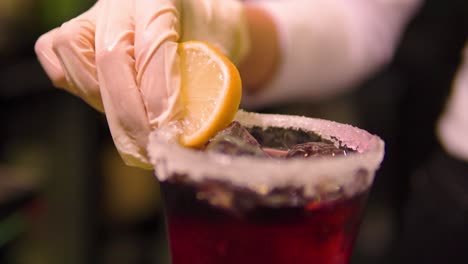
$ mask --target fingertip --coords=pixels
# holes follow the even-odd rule
[[[40,36],[36,42],[34,48],[37,57],[41,65],[51,81],[55,87],[64,88],[66,87],[66,81],[63,70],[61,66],[60,62],[53,49],[53,45],[54,37],[59,29],[56,28]]]
[[[47,45],[50,32],[49,32],[42,35],[36,40],[34,48],[35,52],[37,56],[40,56],[45,49]]]

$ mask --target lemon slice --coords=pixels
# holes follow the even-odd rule
[[[187,41],[179,44],[179,52],[181,64],[181,89],[180,97],[183,108],[181,121],[182,127],[182,133],[179,138],[180,143],[184,146],[189,147],[199,147],[204,144],[219,131],[226,127],[234,118],[240,104],[242,87],[239,72],[232,62],[226,57],[216,48],[204,42],[196,41]]]

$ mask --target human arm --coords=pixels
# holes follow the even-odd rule
[[[421,0],[363,0],[347,1],[331,0],[327,1],[307,0],[285,1],[258,1],[249,1],[248,4],[264,10],[272,20],[278,33],[279,54],[270,53],[270,56],[277,56],[275,70],[250,92],[249,86],[243,96],[244,107],[258,107],[280,103],[296,101],[316,101],[342,93],[367,78],[387,64],[391,59],[406,25],[420,4]],[[246,74],[242,79],[248,83]],[[240,72],[244,72],[241,63]]]
[[[466,135],[468,135],[468,41],[462,54],[463,61],[459,68],[454,80],[452,90],[447,102],[446,107],[437,124],[437,132],[439,140],[445,151],[454,157],[464,161],[468,163],[468,142],[466,139]]]

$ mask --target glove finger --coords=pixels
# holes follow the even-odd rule
[[[52,48],[54,39],[59,29],[55,28],[39,37],[35,44],[35,52],[37,56],[39,61],[49,78],[52,82],[55,87],[61,88],[65,89],[74,94],[76,94],[76,91],[71,91],[67,86],[67,82],[60,62]]]
[[[135,80],[136,74],[134,56],[134,24],[133,20],[134,8],[134,1],[124,0],[100,0],[101,8],[106,11],[98,13],[96,29],[96,65],[103,103],[107,119],[115,145],[126,163],[130,165],[149,168],[146,152],[146,146],[150,129],[144,105]]]
[[[179,39],[179,13],[176,4],[176,0],[162,0],[158,1],[150,0],[136,0],[135,7],[135,59],[137,75],[136,81],[141,93],[146,109],[149,121],[152,127],[157,127],[166,121],[173,119],[180,111],[176,102],[178,97],[180,84],[179,59],[177,52],[177,42]]]
[[[96,18],[98,10],[98,3],[91,8],[91,9],[79,16],[63,24],[55,33],[52,44],[52,48],[62,67],[67,83],[65,89],[70,91],[80,97],[89,104],[98,110],[102,112],[103,108],[97,77],[95,61],[95,36]]]

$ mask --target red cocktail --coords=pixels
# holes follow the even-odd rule
[[[257,155],[230,156],[222,153],[185,149],[167,141],[163,136],[157,135],[152,139],[151,152],[152,160],[156,167],[156,173],[161,183],[165,205],[171,253],[173,264],[235,264],[266,263],[270,264],[335,263],[348,263],[359,227],[368,192],[375,173],[383,157],[383,142],[377,137],[357,128],[327,121],[299,117],[255,114],[240,112],[236,119],[252,133],[263,148],[276,149],[273,153],[280,153],[294,147],[289,144],[300,144],[311,140],[326,142],[335,146],[338,152],[330,152],[311,158],[282,158]],[[344,155],[334,155],[343,151]],[[234,142],[229,139],[228,144]]]

